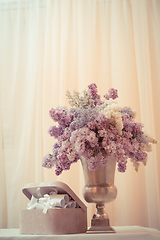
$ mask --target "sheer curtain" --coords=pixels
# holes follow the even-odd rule
[[[53,181],[57,180],[62,181],[69,185],[88,207],[88,226],[96,206],[86,203],[83,198],[82,191],[84,185],[83,172],[79,162],[73,165],[70,170],[57,177],[54,173],[54,169],[50,170],[40,167],[44,154],[51,152],[54,139],[49,136],[47,130],[53,123],[49,116],[48,111],[53,107],[68,105],[65,96],[66,89],[71,91],[75,89],[79,91],[86,89],[88,84],[96,82],[101,97],[112,87],[118,89],[120,106],[128,106],[137,110],[136,120],[143,123],[146,131],[156,138],[160,140],[160,110],[159,106],[160,96],[160,0],[154,0],[27,0],[0,0],[0,129],[0,164],[0,228],[19,228],[19,211],[26,208],[28,201],[22,193],[23,186],[28,183]],[[158,144],[149,155],[147,167],[141,166],[137,174],[129,161],[127,170],[125,174],[116,172],[115,181],[118,191],[116,200],[106,206],[112,226],[129,225],[138,225],[160,229],[160,148]]]

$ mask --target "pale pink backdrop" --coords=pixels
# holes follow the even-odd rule
[[[70,169],[57,178],[53,170],[48,170],[41,167],[42,158],[46,153],[51,152],[54,141],[47,132],[49,126],[53,124],[47,112],[53,107],[68,105],[65,96],[66,89],[71,91],[75,89],[79,91],[86,89],[88,84],[96,83],[102,97],[110,87],[118,88],[120,106],[128,106],[137,110],[136,120],[143,123],[148,133],[160,140],[160,109],[159,105],[160,101],[160,0],[154,0],[28,0],[0,0],[0,7],[0,134],[0,228],[19,228],[19,210],[26,208],[28,201],[21,191],[25,184],[44,181],[62,181],[69,185],[88,207],[88,225],[90,225],[90,219],[95,210],[95,206],[85,202],[82,193],[84,182],[82,169],[80,163],[73,165]],[[119,190],[116,200],[112,203],[107,205],[106,208],[113,226],[130,225],[138,225],[160,229],[160,148],[159,143],[149,155],[148,163],[145,168],[142,164],[137,174],[129,161],[126,173],[115,173],[115,184]]]

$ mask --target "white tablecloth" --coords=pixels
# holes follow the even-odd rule
[[[98,240],[96,239],[105,240],[155,240],[159,239],[160,240],[160,233],[157,229],[140,227],[138,226],[126,226],[124,227],[113,227],[116,231],[116,233],[104,234],[83,234],[63,235],[22,235],[19,233],[19,229],[0,229],[0,240],[18,240],[46,240],[74,240]]]

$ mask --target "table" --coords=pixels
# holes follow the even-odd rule
[[[0,240],[28,240],[98,240],[96,239],[105,240],[156,240],[160,239],[160,233],[157,229],[141,227],[139,226],[118,226],[113,228],[116,230],[116,233],[104,234],[83,234],[63,235],[22,235],[19,233],[19,229],[0,229]]]

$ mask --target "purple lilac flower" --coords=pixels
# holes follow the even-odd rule
[[[80,155],[86,158],[87,160],[88,169],[94,171],[98,168],[98,165],[105,166],[107,163],[110,156],[118,159],[118,171],[123,172],[126,170],[127,158],[133,158],[137,170],[139,162],[145,163],[147,155],[145,146],[151,142],[143,132],[143,125],[134,121],[133,119],[134,115],[134,111],[127,107],[122,108],[119,114],[119,118],[114,120],[117,122],[121,121],[120,116],[122,119],[123,127],[120,134],[115,126],[114,122],[107,119],[105,115],[100,112],[108,105],[104,104],[101,107],[102,102],[98,93],[96,84],[90,84],[88,87],[88,92],[85,92],[83,97],[81,98],[77,91],[73,97],[69,94],[70,105],[76,107],[69,110],[59,107],[55,109],[52,108],[49,112],[50,115],[53,120],[58,123],[58,127],[54,126],[50,127],[48,133],[58,139],[58,142],[54,144],[52,154],[48,154],[43,158],[42,166],[50,168],[55,165],[56,167],[55,171],[56,175],[61,174],[63,170],[68,170],[73,162],[77,162]],[[116,89],[112,88],[104,96],[108,101],[110,98],[115,99],[118,97],[118,93]]]
[[[95,147],[96,146],[98,142],[98,138],[96,136],[95,132],[91,131],[90,132],[89,134],[86,138],[86,139],[89,143],[91,147]]]
[[[62,168],[57,165],[56,166],[55,173],[57,176],[61,174],[63,170]]]
[[[54,165],[53,161],[52,156],[51,154],[47,154],[43,159],[42,166],[48,168],[52,168],[53,164]]]
[[[107,139],[114,141],[115,140],[115,136],[116,136],[109,128],[107,131]],[[116,130],[117,130],[117,129],[116,128]],[[117,132],[116,133],[117,135]]]
[[[112,133],[113,134],[116,136],[117,136],[118,132],[117,128],[112,125],[109,125],[108,127],[109,129]]]
[[[110,98],[108,93],[107,92],[104,96],[105,99],[109,100]]]
[[[87,153],[86,151],[86,156],[83,157],[89,158],[93,156],[94,154],[94,149],[88,148]]]
[[[98,90],[97,92],[97,85],[93,83],[93,84],[88,85],[88,91],[91,96],[91,97],[94,101],[95,106],[98,105],[99,105],[103,104],[103,100],[102,102],[100,98],[100,95],[97,94]]]
[[[96,124],[95,121],[92,121],[87,123],[87,127],[91,130],[94,130],[96,128]]]
[[[68,127],[73,120],[73,116],[74,117],[72,113],[69,112],[68,114],[68,111],[66,109],[60,108],[54,109],[52,108],[49,112],[50,117],[54,120],[54,121],[59,123],[63,129],[66,127]]]
[[[128,139],[132,138],[132,133],[130,132],[122,131],[122,136],[123,138]]]
[[[116,157],[116,153],[117,147],[116,143],[113,141],[108,141],[108,145],[106,146],[107,154],[108,152],[110,156],[115,157]]]
[[[78,138],[75,144],[75,148],[76,152],[80,155],[83,155],[84,151],[85,153],[86,148],[85,147],[85,143],[83,139],[84,138],[80,139]]]
[[[76,154],[75,159],[71,162],[73,163],[77,162],[80,158],[78,154]]]
[[[70,138],[71,134],[71,128],[70,127],[66,127],[63,134],[64,140],[62,141],[64,141]]]
[[[92,171],[96,171],[98,167],[98,161],[97,157],[90,157],[92,158],[88,158],[87,161],[87,165],[89,170]]]
[[[64,131],[60,125],[58,127],[54,126],[51,126],[48,131],[48,132],[50,135],[51,136],[55,137],[53,138],[58,138],[58,136],[62,135]]]
[[[97,93],[97,85],[95,83],[91,83],[93,84],[88,85],[88,88],[89,90],[94,92]]]
[[[65,141],[70,138],[71,134],[71,128],[70,127],[66,127],[62,135],[58,136],[58,143],[61,147],[62,146],[62,142]]]
[[[100,113],[99,114],[94,121],[97,129],[99,130],[102,129],[106,129],[109,122],[109,119],[106,118],[104,114]]]
[[[106,166],[108,162],[109,158],[109,156],[108,155],[104,156],[102,155],[101,159],[100,160],[100,165],[102,166]]]
[[[109,100],[110,98],[114,99],[118,98],[118,93],[117,89],[112,88],[110,89],[109,90],[107,95],[107,92],[104,96],[105,99]]]
[[[118,93],[117,89],[111,88],[110,90],[109,88],[108,94],[109,92],[109,97],[113,99],[119,98],[118,97]]]
[[[134,122],[133,131],[137,132],[141,132],[143,127],[143,124],[142,123]]]
[[[98,113],[99,112],[95,109],[91,108],[86,108],[88,109],[78,109],[75,111],[75,115],[74,119],[71,124],[72,131],[73,130],[74,130],[84,127],[84,126],[88,124],[87,123],[92,121],[97,117]]]
[[[53,107],[49,112],[50,117],[53,119],[54,119],[55,114],[55,109]],[[56,120],[54,120],[54,121],[55,121]]]
[[[124,107],[121,109],[121,113],[125,113],[128,114],[132,119],[134,116],[134,114],[132,109],[128,107]]]
[[[58,157],[60,147],[58,143],[56,143],[53,145],[52,154],[55,164],[57,161],[57,155]]]
[[[58,137],[58,143],[61,147],[62,146],[62,142],[66,140],[66,137],[63,135],[62,135]]]
[[[58,158],[58,160],[59,164],[58,162],[59,167],[63,169],[64,170],[69,170],[70,168],[71,163],[68,158],[66,154],[65,153],[64,151],[63,153],[59,154],[57,158]]]
[[[138,134],[136,138],[136,139],[139,143],[148,144],[149,142],[146,136],[142,133],[142,132]]]
[[[136,161],[140,161],[141,162],[145,161],[146,157],[147,157],[147,153],[142,151],[140,148],[139,151],[136,152],[135,157]]]
[[[105,137],[107,140],[107,131],[104,129],[100,129],[102,130],[98,130],[98,136],[104,139]]]
[[[135,121],[131,119],[130,118],[128,114],[122,113],[123,128],[123,131],[129,132],[133,133],[132,132],[134,129],[135,125]]]
[[[118,171],[121,172],[125,172],[126,170],[126,163],[123,163],[119,162],[118,165]]]
[[[127,155],[131,152],[133,148],[131,143],[129,139],[123,138],[122,139],[122,143],[123,149],[126,155]]]
[[[55,143],[53,146],[54,149],[56,149],[60,147],[58,143]]]

